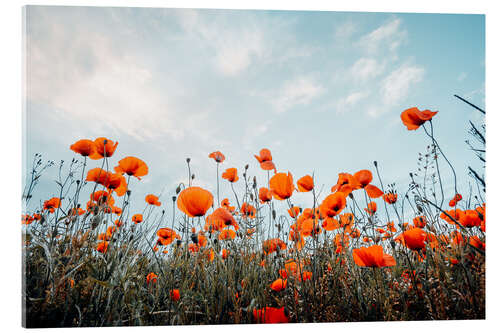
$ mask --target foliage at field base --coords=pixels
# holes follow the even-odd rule
[[[459,193],[454,169],[436,140],[432,123],[440,120],[437,112],[412,108],[401,113],[401,119],[411,135],[421,135],[427,151],[418,155],[418,171],[410,173],[408,189],[401,192],[377,162],[363,170],[339,170],[338,182],[322,189],[315,182],[314,173],[298,177],[274,160],[270,150],[263,149],[250,160],[268,181],[259,185],[247,166],[239,169],[227,163],[224,154],[218,150],[208,155],[206,168],[213,168],[217,191],[213,193],[199,186],[188,157],[186,164],[189,181],[171,190],[171,196],[147,195],[142,208],[130,205],[134,190],[149,173],[149,164],[132,155],[119,161],[112,159],[119,143],[107,138],[83,139],[70,145],[76,156],[69,165],[59,164],[58,195],[49,195],[42,205],[29,210],[30,201],[45,170],[56,166],[36,155],[23,195],[25,208],[22,219],[24,325],[28,327],[217,324],[466,319],[485,318],[485,183],[481,171],[470,168],[471,186]],[[478,142],[465,141],[484,163],[484,127],[471,123],[471,134]],[[311,196],[312,207],[294,206],[294,194],[302,191]],[[447,194],[444,179],[453,179],[454,190]],[[244,192],[238,193],[232,185],[237,182],[244,183]]]

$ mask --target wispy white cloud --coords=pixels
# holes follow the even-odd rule
[[[307,105],[315,98],[321,95],[325,92],[325,88],[319,83],[310,77],[300,76],[286,82],[282,87],[278,93],[275,100],[272,102],[276,111],[279,113],[285,112],[298,105]]]
[[[352,21],[349,20],[339,25],[335,30],[335,40],[339,42],[344,42],[352,37],[354,33],[358,30],[358,26]]]
[[[348,112],[353,110],[356,105],[357,105],[363,100],[369,96],[369,93],[364,91],[357,91],[347,95],[346,97],[339,100],[336,105],[336,109],[337,113],[343,113]]]
[[[422,80],[425,72],[424,68],[416,65],[403,64],[403,65],[394,70],[382,81],[380,90],[382,99],[385,104],[389,106],[393,106],[400,102],[407,97],[411,87]]]
[[[364,81],[375,78],[381,74],[384,70],[385,65],[373,58],[364,58],[364,57],[357,60],[350,69],[350,72],[354,80],[358,81]]]
[[[394,52],[398,49],[401,44],[407,41],[407,31],[401,28],[401,19],[395,18],[365,35],[360,39],[359,44],[360,46],[370,53],[375,53],[379,51],[387,52],[387,50]]]

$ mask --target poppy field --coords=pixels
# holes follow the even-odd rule
[[[482,170],[470,169],[470,189],[459,191],[454,168],[434,136],[433,122],[439,122],[440,112],[413,108],[401,111],[399,123],[413,135],[420,136],[427,151],[419,155],[419,172],[408,174],[406,191],[401,192],[377,162],[358,170],[336,170],[338,177],[336,184],[317,184],[314,174],[294,175],[293,165],[282,165],[266,147],[249,157],[245,168],[228,165],[223,151],[207,152],[205,166],[214,170],[214,192],[197,183],[190,157],[186,159],[187,181],[167,191],[168,195],[148,194],[140,207],[132,205],[130,198],[154,165],[133,155],[117,161],[113,155],[120,147],[116,138],[84,138],[67,144],[75,158],[59,174],[57,196],[48,195],[39,207],[30,201],[44,172],[55,165],[35,155],[23,193],[24,212],[22,218],[23,278],[23,313],[26,327],[79,327],[164,325],[293,323],[474,319],[485,319],[485,184]],[[484,124],[471,123],[471,141],[466,141],[484,164]],[[293,201],[297,191],[311,196],[312,206],[302,208]],[[260,184],[250,170],[260,173],[267,181]],[[244,184],[244,191],[236,191],[233,183]],[[445,184],[444,178],[453,180],[454,184]],[[455,144],[466,146],[460,137]]]

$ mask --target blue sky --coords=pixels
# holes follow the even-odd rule
[[[245,164],[250,164],[249,175],[257,175],[262,184],[266,176],[253,156],[263,147],[271,149],[278,171],[291,171],[295,179],[314,172],[318,187],[325,185],[323,197],[336,181],[339,172],[353,172],[366,168],[373,171],[373,161],[378,160],[385,183],[394,182],[402,192],[409,182],[408,173],[416,170],[417,152],[423,152],[429,142],[422,130],[408,132],[398,117],[403,110],[414,106],[439,112],[434,121],[436,136],[462,181],[459,190],[465,192],[467,183],[466,165],[478,165],[465,144],[469,120],[482,121],[479,113],[452,96],[457,93],[484,108],[485,54],[484,15],[317,12],[160,9],[69,7],[27,7],[27,136],[26,155],[29,161],[35,152],[41,152],[45,159],[70,161],[75,155],[68,146],[79,139],[105,136],[120,143],[111,164],[126,156],[137,156],[148,164],[151,173],[132,186],[133,205],[142,211],[145,194],[164,192],[167,213],[178,182],[186,181],[185,157],[191,158],[197,184],[215,192],[215,163],[207,158],[210,152],[220,149],[227,157],[221,168],[237,167],[241,176]],[[32,204],[57,194],[55,166],[44,177]],[[294,201],[306,205],[310,198],[305,194],[295,194]],[[230,195],[228,182],[222,182],[222,192]]]

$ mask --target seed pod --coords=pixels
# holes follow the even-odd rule
[[[189,164],[191,160],[189,157],[187,159],[186,157],[186,162]]]
[[[249,166],[247,163],[245,166],[245,170],[246,170],[250,167]]]
[[[276,212],[273,208],[272,213],[272,217],[274,221],[276,218]]]

